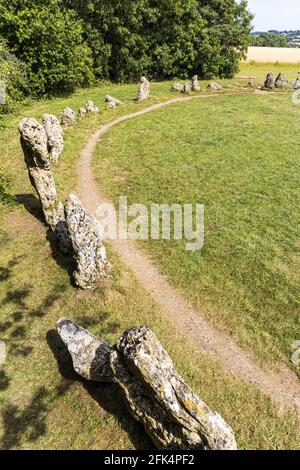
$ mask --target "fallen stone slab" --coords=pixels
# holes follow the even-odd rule
[[[62,152],[64,148],[63,131],[61,127],[58,119],[54,115],[48,114],[44,114],[42,118],[42,123],[45,129],[47,135],[48,143],[48,149],[50,156],[51,161],[57,163]]]
[[[207,88],[210,89],[218,91],[218,90],[222,90],[223,87],[218,83],[216,82],[213,82],[209,83]]]
[[[137,96],[137,101],[140,102],[141,102],[149,98],[150,96],[150,83],[147,79],[147,78],[143,76],[140,80],[140,84]]]
[[[96,288],[99,282],[103,282],[111,279],[111,266],[107,259],[106,250],[102,243],[103,231],[101,224],[91,213],[83,207],[80,201],[75,195],[71,194],[65,206],[65,215],[67,227],[73,250],[74,256],[77,262],[77,270],[74,274],[74,279],[77,286],[83,289],[92,289]]]
[[[179,92],[183,92],[184,87],[185,86],[179,83],[176,83],[172,85],[171,90],[174,91]]]
[[[75,124],[76,120],[76,114],[71,108],[67,107],[61,114],[61,124],[67,127],[72,125]]]
[[[118,384],[126,402],[134,418],[142,424],[158,449],[167,450],[233,450],[237,448],[234,434],[231,428],[218,413],[212,411],[190,388],[176,370],[170,357],[165,350],[154,333],[146,326],[139,327],[126,331],[111,350],[108,345],[79,327],[69,320],[63,319],[57,323],[58,332],[66,345],[72,357],[75,369],[86,378],[95,376],[97,381],[103,381],[107,375],[112,382],[104,363],[108,359],[113,379]],[[96,351],[95,357],[93,351]]]
[[[51,170],[50,157],[48,151],[48,140],[45,128],[33,118],[24,118],[19,125],[20,138],[25,160],[29,175],[30,181],[37,193],[40,200],[46,223],[51,229],[57,235],[61,251],[68,253],[71,251],[70,242],[65,222],[64,206],[57,196],[56,185]]]
[[[123,104],[121,101],[109,95],[106,95],[105,97],[105,101],[110,107],[114,107],[119,106]]]

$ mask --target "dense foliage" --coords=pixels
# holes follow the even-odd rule
[[[285,35],[268,32],[266,33],[261,33],[260,35],[252,37],[252,45],[258,47],[291,47]]]
[[[196,72],[205,79],[213,76],[230,77],[236,72],[240,58],[244,54],[250,39],[251,23],[252,17],[247,10],[247,1],[225,0],[0,0],[0,34],[5,38],[12,53],[27,66],[27,90],[34,96],[44,95],[72,89],[77,86],[87,86],[96,78],[106,78],[121,82],[135,80],[142,74],[146,74],[151,79],[178,77],[187,77]]]
[[[8,48],[5,41],[0,36],[0,113],[5,113],[13,109],[14,103],[22,100],[26,91],[26,68],[25,64],[18,60],[16,56],[11,53]]]

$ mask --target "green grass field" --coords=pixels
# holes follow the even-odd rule
[[[299,231],[300,222],[299,149],[299,110],[285,95],[263,96],[250,94],[246,96],[227,96],[175,105],[121,125],[105,136],[98,148],[94,163],[100,187],[117,202],[118,195],[127,195],[130,203],[139,202],[149,206],[152,202],[169,204],[198,203],[205,204],[205,244],[203,250],[195,253],[186,252],[184,242],[153,241],[141,242],[171,281],[216,325],[234,334],[243,346],[255,351],[263,363],[277,360],[290,364],[290,344],[300,336],[300,297],[299,278],[300,256]],[[283,125],[283,116],[288,116],[288,125]]]
[[[94,129],[111,119],[171,97],[170,83],[153,84],[153,98],[143,105],[133,103],[136,85],[115,86],[107,84],[100,88],[80,91],[71,96],[36,103],[1,121],[1,164],[12,178],[12,191],[19,201],[14,207],[1,207],[0,301],[1,305],[0,338],[7,342],[8,350],[7,364],[0,369],[0,449],[128,449],[153,447],[142,428],[132,420],[114,386],[88,384],[74,374],[68,357],[54,330],[55,322],[62,316],[70,317],[112,343],[126,328],[147,323],[157,334],[183,376],[209,405],[221,413],[234,429],[240,449],[299,449],[299,423],[295,414],[281,412],[257,389],[224,372],[218,362],[196,351],[172,326],[132,274],[109,248],[109,253],[114,269],[114,282],[110,289],[84,292],[71,287],[69,275],[72,266],[69,260],[60,256],[47,229],[36,220],[40,211],[29,182],[19,143],[17,124],[23,116],[41,117],[44,112],[57,114],[68,105],[76,109],[90,98],[99,106],[107,93],[122,99],[125,104],[116,113],[103,109],[99,115],[90,116],[65,132],[66,149],[54,173],[61,198],[76,189],[76,159]],[[232,331],[245,347],[254,347],[262,361],[274,358],[287,362],[287,341],[297,339],[297,279],[293,278],[298,259],[296,225],[299,197],[297,185],[297,146],[296,119],[300,110],[291,106],[288,97],[274,96],[222,97],[174,106],[120,126],[103,139],[94,161],[99,181],[107,195],[128,194],[130,199],[148,202],[163,197],[165,201],[199,199],[207,205],[207,243],[202,253],[187,257],[180,245],[156,243],[145,246],[176,286],[204,310],[207,316],[221,328]],[[290,127],[278,127],[283,112],[288,112]],[[280,158],[285,142],[289,150]],[[276,122],[276,131],[268,124]],[[256,144],[250,136],[255,133]],[[125,175],[125,181],[116,178]],[[289,331],[292,325],[295,336]]]

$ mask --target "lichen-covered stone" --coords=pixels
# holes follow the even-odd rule
[[[95,113],[99,113],[99,108],[94,106],[94,105],[93,101],[88,101],[86,104],[86,108],[87,112]]]
[[[63,131],[58,120],[55,115],[48,114],[44,114],[42,118],[42,123],[45,129],[47,135],[48,143],[48,149],[50,156],[51,161],[57,163],[62,152],[64,147]]]
[[[182,84],[178,83],[174,83],[171,88],[172,91],[181,92],[183,92],[184,86]]]
[[[85,117],[87,113],[87,109],[82,107],[81,106],[78,110],[78,114],[80,117],[81,118]]]
[[[215,82],[212,82],[208,84],[208,88],[212,90],[216,90],[217,91],[222,89],[222,87],[219,83]]]
[[[74,368],[77,373],[86,380],[90,380],[98,382],[115,382],[109,365],[109,358],[111,350],[107,342],[98,338],[66,318],[63,318],[57,322],[57,330],[61,338],[67,347],[72,359]]]
[[[76,114],[71,108],[67,107],[61,114],[61,124],[67,127],[72,125],[75,124],[76,120]]]
[[[60,245],[60,249],[64,252],[69,253],[70,249],[70,243],[65,223],[64,206],[58,198],[54,179],[51,171],[50,158],[48,152],[48,141],[45,128],[33,118],[24,118],[19,125],[19,130],[21,137],[21,143],[25,160],[28,170],[31,183],[38,195],[42,208],[46,222],[52,230],[56,233]]]
[[[110,349],[107,343],[96,338],[69,320],[63,319],[58,322],[57,328],[60,335],[70,351],[76,372],[89,380],[104,381],[106,376],[108,381],[115,381],[119,386],[130,410],[135,419],[142,423],[146,431],[159,449],[168,450],[236,450],[236,445],[235,437],[232,430],[220,415],[210,410],[208,406],[192,391],[175,369],[171,359],[162,346],[155,334],[147,327],[143,326],[127,331],[118,341],[115,347]],[[110,374],[105,363],[106,359],[109,364]]]
[[[123,104],[120,100],[116,99],[109,95],[105,96],[105,102],[108,103],[108,106],[113,108],[117,106],[119,106]]]
[[[150,83],[147,79],[147,78],[143,76],[140,80],[140,84],[138,92],[137,99],[140,103],[141,102],[149,98],[150,96]]]
[[[198,75],[196,75],[192,78],[191,85],[191,91],[196,92],[200,91],[200,88],[198,79]]]
[[[81,202],[76,196],[71,194],[69,197],[65,207],[65,213],[67,226],[77,264],[77,270],[74,274],[76,285],[83,289],[92,289],[96,288],[99,281],[102,282],[111,279],[111,266],[107,259],[106,250],[102,243],[103,230],[99,221],[93,216],[91,212],[83,208]]]
[[[279,73],[275,81],[275,87],[278,88],[284,88],[288,86],[288,80],[283,73]]]
[[[162,346],[155,334],[147,327],[141,327],[127,331],[118,341],[115,349],[110,356],[110,364],[116,380],[125,395],[131,411],[137,420],[142,422],[146,430],[159,449],[174,450],[198,449],[207,450],[225,450],[236,449],[236,442],[232,429],[225,422],[219,414],[212,412],[204,402],[197,396],[192,391],[175,369],[171,359]]]
[[[263,88],[269,90],[270,90],[274,89],[275,85],[275,78],[273,73],[271,72],[269,72],[266,77]]]

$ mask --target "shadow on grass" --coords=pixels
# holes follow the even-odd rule
[[[27,211],[29,213],[33,216],[40,222],[45,225],[45,222],[41,206],[39,199],[32,194],[16,194],[15,197],[17,201],[18,204],[24,207]]]
[[[108,413],[115,416],[119,424],[128,435],[136,450],[141,450],[145,449],[149,450],[156,449],[141,424],[137,423],[131,416],[125,404],[119,388],[116,384],[104,384],[86,381],[76,374],[74,370],[71,357],[56,330],[52,330],[47,333],[47,342],[57,362],[60,373],[64,379],[66,384],[72,384],[72,382],[80,382],[96,403]]]

